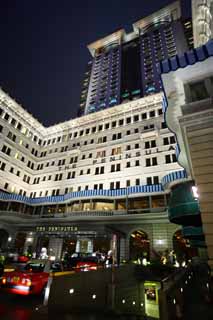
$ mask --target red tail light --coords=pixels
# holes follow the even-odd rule
[[[92,266],[88,269],[93,270],[97,270],[97,266]]]
[[[30,287],[32,284],[32,283],[31,279],[27,278],[23,278],[21,282],[23,285]]]

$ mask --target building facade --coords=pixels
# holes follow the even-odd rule
[[[195,197],[199,200],[200,206],[199,213],[196,206],[192,207],[191,203],[187,202],[191,209],[190,215],[186,209],[181,212],[176,210],[176,221],[183,225],[183,232],[185,232],[187,237],[191,238],[193,244],[200,248],[207,248],[208,259],[211,270],[213,267],[213,227],[212,212],[213,204],[212,200],[213,186],[213,173],[212,169],[213,157],[213,105],[212,101],[213,83],[213,41],[211,40],[204,45],[191,52],[185,53],[185,61],[180,57],[176,57],[176,60],[181,59],[181,68],[173,62],[169,67],[168,61],[164,61],[161,66],[163,82],[168,101],[166,116],[167,123],[171,130],[175,131],[180,148],[179,162],[180,162],[195,182]],[[180,184],[180,188],[185,189],[184,184]],[[170,218],[172,219],[173,211]],[[178,193],[178,190],[173,191]]]
[[[157,251],[172,247],[172,238],[176,227],[168,224],[167,213],[167,203],[169,195],[169,188],[163,189],[162,180],[173,172],[179,172],[175,179],[180,180],[187,180],[176,160],[176,142],[174,136],[165,125],[162,109],[162,94],[158,94],[124,104],[95,113],[86,115],[46,129],[5,93],[1,90],[1,115],[0,119],[1,131],[1,161],[0,165],[1,185],[1,214],[0,219],[2,226],[17,244],[16,234],[25,232],[26,238],[33,242],[33,250],[39,251],[46,240],[41,240],[49,235],[49,242],[48,247],[53,249],[61,254],[63,246],[63,238],[72,237],[75,247],[83,244],[87,245],[86,251],[93,250],[94,242],[87,239],[99,239],[101,244],[108,238],[108,243],[103,246],[109,249],[114,235],[119,238],[120,258],[128,258],[131,235],[133,231],[141,231],[144,235],[144,241],[149,241],[151,246]],[[96,244],[95,249],[102,249]]]
[[[178,54],[182,54],[193,47],[193,43],[192,24],[190,19],[184,21],[181,17],[181,10],[179,0],[166,7],[140,20],[133,24],[133,31],[127,34],[123,28],[104,38],[91,43],[88,48],[93,58],[88,65],[83,82],[79,110],[78,115],[86,114],[109,108],[113,106],[153,94],[161,91],[162,87],[157,68],[157,63],[163,59],[170,58]]]
[[[47,248],[48,254],[60,258],[65,251],[74,252],[92,252],[98,250],[104,252],[114,248],[118,262],[124,259],[135,259],[144,255],[150,257],[157,252],[173,248],[174,233],[180,228],[169,223],[167,211],[171,188],[180,182],[190,181],[190,177],[177,162],[177,152],[175,135],[167,127],[164,117],[164,96],[162,92],[162,85],[156,64],[160,60],[183,52],[192,46],[191,21],[181,21],[180,4],[177,2],[150,16],[139,21],[133,25],[134,32],[126,35],[124,30],[120,30],[105,38],[92,43],[89,48],[93,58],[88,64],[84,79],[78,118],[46,128],[4,92],[0,91],[0,242],[2,250],[7,248],[21,252],[35,252],[38,256],[43,247]]]

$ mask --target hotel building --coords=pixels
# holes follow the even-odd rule
[[[175,3],[133,24],[133,32],[127,35],[123,29],[91,44],[89,48],[93,58],[88,64],[84,79],[78,118],[46,128],[4,92],[0,91],[0,244],[3,251],[8,247],[21,252],[36,252],[38,256],[42,248],[46,247],[49,254],[60,258],[65,251],[78,252],[108,251],[113,248],[118,261],[125,259],[134,259],[140,256],[153,256],[155,252],[173,248],[174,235],[180,226],[169,223],[167,211],[171,188],[177,183],[192,180],[177,162],[178,151],[175,136],[167,127],[164,117],[164,97],[161,80],[157,72],[156,63],[165,58],[170,58],[191,48],[192,40],[191,25],[190,20],[182,22],[179,3]]]

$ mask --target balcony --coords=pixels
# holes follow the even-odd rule
[[[17,224],[25,223],[29,224],[33,224],[39,222],[48,221],[52,221],[56,222],[62,220],[65,222],[76,220],[85,220],[88,222],[89,220],[94,222],[101,221],[105,222],[108,221],[135,220],[141,220],[143,215],[143,220],[162,219],[167,219],[167,210],[166,206],[161,208],[146,209],[124,210],[109,210],[103,211],[99,210],[83,211],[76,211],[51,213],[45,213],[35,214],[25,213],[13,211],[0,211],[0,220],[9,222]]]
[[[170,222],[181,225],[186,226],[200,226],[201,224],[200,209],[198,200],[194,198],[192,191],[192,182],[188,181],[189,182],[182,183],[174,187],[172,190],[169,203],[169,210],[168,210]]]

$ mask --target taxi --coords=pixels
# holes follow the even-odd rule
[[[90,256],[92,257],[84,257],[78,262],[77,263],[75,269],[76,272],[87,271],[93,271],[97,270],[100,266],[99,262],[98,261],[97,257],[96,257]]]
[[[0,281],[0,290],[15,294],[24,295],[36,294],[40,294],[44,293],[48,280],[49,276],[52,272],[59,272],[63,270],[60,262],[51,261],[47,260],[32,260],[27,262],[23,269],[17,269],[11,272],[4,272],[1,280]]]

